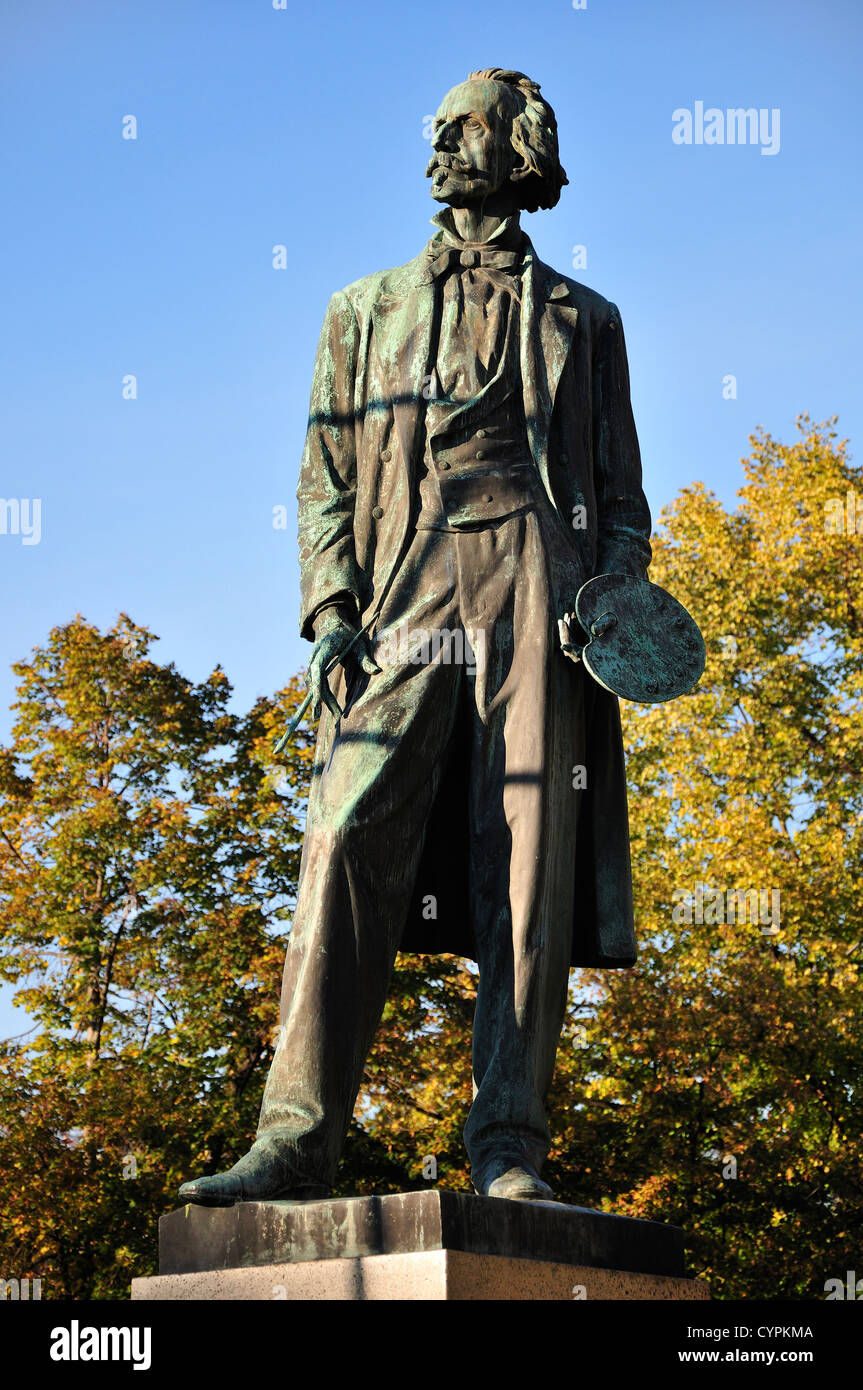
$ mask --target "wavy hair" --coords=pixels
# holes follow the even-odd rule
[[[530,170],[529,174],[518,182],[521,208],[528,212],[554,207],[559,200],[562,187],[569,182],[559,158],[557,124],[553,109],[540,95],[540,85],[521,72],[496,67],[471,72],[467,80],[490,80],[506,86],[513,99],[515,113],[512,122],[512,145],[523,162],[522,167]]]

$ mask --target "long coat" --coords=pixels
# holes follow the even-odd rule
[[[404,266],[365,277],[332,296],[325,318],[315,365],[308,430],[298,485],[302,634],[312,640],[314,617],[321,607],[338,599],[365,621],[377,610],[410,542],[424,441],[423,410],[433,377],[436,295],[426,251]],[[650,514],[641,486],[641,461],[631,408],[624,336],[616,305],[540,261],[528,240],[521,284],[520,365],[529,445],[545,489],[571,543],[572,567],[556,575],[556,619],[573,609],[578,587],[596,573],[617,572],[644,577],[650,560]],[[617,698],[585,678],[587,766],[578,830],[573,898],[573,965],[630,966],[636,958],[623,743]],[[466,905],[466,865],[453,855],[453,834],[444,837],[447,810],[465,772],[454,768],[452,781],[442,787],[427,835],[419,881],[438,898],[438,921],[425,921],[417,906],[410,913],[402,950],[474,955]]]

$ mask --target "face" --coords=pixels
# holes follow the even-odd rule
[[[509,103],[506,86],[489,80],[473,80],[461,84],[451,90],[444,99],[435,118],[432,141],[433,155],[425,172],[432,178],[431,193],[435,200],[458,206],[485,199],[505,186],[517,160],[511,141],[512,108]]]

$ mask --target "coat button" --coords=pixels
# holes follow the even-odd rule
[[[478,260],[478,255],[474,252],[469,250],[461,252],[460,259],[461,265],[469,268],[475,266]]]
[[[372,514],[375,519],[381,519],[384,514],[383,508],[379,506],[375,506],[373,509]]]
[[[392,459],[392,454],[391,450],[387,448],[382,451],[380,457],[383,462],[388,462]]]
[[[477,450],[475,455],[477,459],[483,459],[486,455],[486,451],[481,449]]]
[[[481,428],[476,431],[477,438],[485,438],[487,435],[487,431]]]

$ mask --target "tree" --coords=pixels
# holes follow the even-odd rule
[[[802,418],[792,446],[756,434],[735,511],[695,483],[661,517],[651,575],[687,604],[705,632],[709,664],[696,692],[664,706],[624,706],[640,963],[630,971],[576,971],[550,1106],[554,1141],[548,1172],[561,1200],[682,1224],[690,1240],[690,1271],[708,1277],[716,1297],[824,1297],[826,1282],[856,1267],[861,1225],[861,838],[863,834],[863,479],[832,427]],[[148,657],[151,635],[124,618],[106,635],[77,618],[17,668],[20,684],[12,746],[0,752],[0,976],[17,982],[40,1031],[0,1052],[0,1260],[6,1277],[41,1276],[46,1297],[126,1297],[130,1275],[155,1269],[155,1216],[175,1205],[177,1184],[192,1173],[228,1167],[250,1144],[274,1034],[283,951],[296,890],[303,812],[313,754],[311,730],[301,728],[280,769],[269,755],[273,736],[301,700],[298,681],[241,717],[228,712],[230,686],[219,669],[198,687]],[[455,957],[402,956],[369,1060],[338,1183],[342,1193],[440,1186],[471,1190],[460,1133],[471,1099],[470,1040],[476,971]]]
[[[0,971],[36,1020],[36,1037],[7,1044],[0,1058],[0,1190],[6,1219],[0,1243],[5,1268],[42,1277],[45,1297],[127,1297],[129,1273],[154,1268],[156,1214],[174,1204],[177,1185],[194,1170],[214,1170],[242,1154],[254,1134],[261,1082],[271,1050],[288,917],[296,880],[311,744],[302,733],[279,768],[269,758],[270,739],[301,698],[296,682],[241,718],[226,712],[231,688],[220,669],[198,686],[148,657],[152,636],[124,616],[104,635],[80,618],[53,631],[46,647],[15,667],[19,682],[12,746],[0,753]]]
[[[856,495],[863,532],[863,479],[831,427],[800,418],[798,442],[788,446],[756,434],[735,512],[697,483],[683,492],[660,520],[651,575],[688,605],[704,631],[709,655],[706,673],[691,696],[656,707],[624,706],[640,960],[634,970],[574,972],[569,1015],[550,1104],[555,1140],[548,1171],[561,1200],[682,1224],[690,1240],[690,1268],[710,1280],[716,1296],[823,1298],[825,1281],[855,1267],[861,1227],[861,984],[863,787],[863,534],[838,529],[837,500]],[[406,1073],[420,1033],[419,1073],[406,1098],[377,1107],[365,1127],[407,1163],[429,1111],[452,1164],[441,1180],[465,1187],[468,1175],[453,1142],[452,1110],[466,1114],[470,980],[437,962],[426,976],[414,963],[394,997],[370,1064],[371,1089],[380,1094]],[[758,892],[744,904],[726,897],[734,888]],[[435,1020],[435,1039],[422,1035],[423,1017]]]

